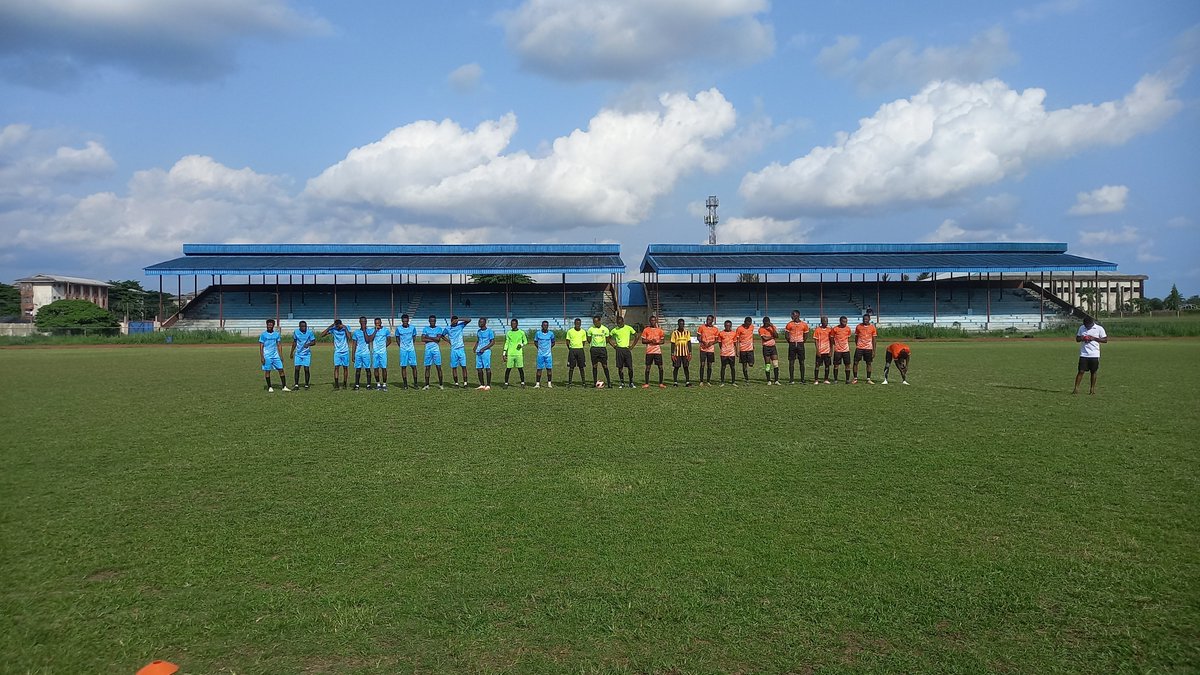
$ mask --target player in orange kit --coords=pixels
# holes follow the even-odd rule
[[[721,357],[721,387],[725,386],[725,372],[727,367],[730,375],[730,383],[737,388],[736,373],[736,347],[737,335],[730,320],[725,320],[723,329],[718,334],[718,341],[720,345]]]
[[[800,384],[806,384],[804,360],[806,336],[809,331],[809,325],[801,319],[799,310],[793,310],[792,319],[785,327],[788,343],[789,384],[795,384],[795,366],[798,361],[800,369]]]
[[[712,386],[711,377],[715,361],[715,351],[719,330],[715,324],[715,319],[714,315],[708,315],[704,324],[698,327],[696,332],[700,348],[700,370],[699,377],[701,386]]]
[[[848,384],[851,376],[849,342],[852,330],[848,325],[848,320],[847,316],[840,316],[839,324],[831,329],[831,335],[833,343],[833,381],[838,382],[838,370],[839,364],[845,364],[846,383]]]
[[[662,346],[665,341],[665,333],[658,325],[658,318],[652,315],[649,319],[649,325],[643,329],[639,340],[646,346],[645,359],[645,369],[643,389],[650,388],[650,371],[652,365],[657,365],[658,373],[658,388],[665,388],[663,381],[663,367]]]
[[[770,317],[763,317],[763,325],[757,330],[762,342],[764,362],[764,376],[768,385],[774,384],[779,386],[779,366],[776,341],[778,334],[777,328],[771,322]]]
[[[743,378],[745,384],[749,385],[749,366],[754,365],[754,338],[755,332],[752,317],[746,316],[742,324],[735,331],[740,362],[742,366]]]
[[[821,384],[821,377],[818,369],[824,364],[824,384],[830,384],[831,348],[832,344],[831,339],[832,328],[828,324],[827,316],[821,316],[819,325],[813,331],[813,336],[817,351],[814,369],[814,384]]]
[[[856,347],[853,362],[853,378],[852,383],[858,383],[858,365],[861,360],[866,362],[866,380],[868,384],[874,384],[872,377],[872,365],[875,347],[875,341],[877,334],[877,327],[871,324],[871,316],[865,313],[860,324],[855,327]]]
[[[902,377],[902,384],[909,385],[906,378],[911,354],[911,350],[907,344],[897,342],[889,345],[885,351],[885,364],[884,375],[881,385],[888,385],[888,371],[894,361]]]

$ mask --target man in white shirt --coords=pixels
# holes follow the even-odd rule
[[[1095,323],[1093,319],[1088,317],[1077,331],[1076,340],[1080,345],[1080,352],[1077,375],[1072,393],[1076,395],[1085,372],[1090,372],[1090,389],[1089,394],[1095,394],[1096,383],[1100,360],[1100,344],[1108,343],[1108,337],[1103,327]]]

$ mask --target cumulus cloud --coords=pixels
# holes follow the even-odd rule
[[[923,241],[930,242],[981,242],[1004,241],[1045,241],[1044,237],[1039,234],[1031,227],[1023,223],[1017,223],[1008,227],[997,225],[986,225],[982,226],[963,223],[953,219],[945,219],[938,228],[923,237]]]
[[[1079,232],[1079,243],[1084,246],[1126,245],[1141,242],[1142,237],[1137,228],[1127,226],[1119,230],[1109,229]]]
[[[543,157],[521,151],[505,152],[518,127],[512,113],[466,130],[453,121],[419,121],[397,128],[378,141],[352,150],[346,158],[309,182],[305,193],[314,198],[393,209],[428,219],[445,219],[474,226],[514,224],[544,230],[589,223],[632,225],[644,219],[657,198],[670,191],[682,175],[694,170],[718,170],[725,158],[711,146],[736,125],[735,109],[715,88],[690,97],[684,94],[662,94],[655,109],[631,112],[604,109],[591,119],[586,130],[577,130],[550,143]]]
[[[1127,186],[1121,185],[1106,185],[1089,192],[1081,192],[1076,194],[1076,203],[1067,212],[1072,215],[1092,215],[1114,213],[1124,210],[1129,190]]]
[[[812,228],[803,225],[799,219],[780,220],[768,217],[734,217],[726,220],[718,226],[718,239],[720,243],[806,243]]]
[[[1172,218],[1167,221],[1167,227],[1179,229],[1194,227],[1195,223],[1192,219],[1185,216],[1177,216]]]
[[[447,80],[454,89],[461,92],[469,92],[475,90],[478,86],[482,78],[483,72],[483,68],[477,63],[469,63],[458,67],[449,74]]]
[[[1148,74],[1121,100],[1049,110],[1044,107],[1045,90],[1033,88],[1018,92],[998,80],[969,84],[939,81],[928,84],[917,95],[882,105],[871,118],[862,119],[854,133],[839,133],[833,145],[817,147],[786,165],[776,163],[744,176],[739,191],[756,214],[787,218],[822,212],[868,212],[886,207],[936,203],[958,197],[969,190],[1023,174],[1031,164],[1063,158],[1092,147],[1119,144],[1159,126],[1182,107],[1175,97],[1175,82]]]
[[[902,86],[915,86],[942,79],[979,80],[995,74],[999,69],[1016,61],[1016,55],[1010,50],[1008,34],[1001,27],[994,27],[971,38],[967,45],[927,46],[922,48],[909,38],[897,38],[884,43],[862,59],[856,58],[861,42],[857,36],[841,36],[831,45],[823,49],[817,57],[818,64],[831,75],[850,78],[862,92],[882,90]]]
[[[1019,8],[1014,12],[1017,19],[1023,21],[1040,21],[1051,17],[1065,15],[1075,12],[1085,4],[1085,0],[1048,0],[1033,5]]]
[[[695,61],[738,65],[754,62],[771,54],[774,49],[773,27],[757,18],[769,9],[768,0],[664,0],[653,2],[641,0],[525,0],[517,9],[500,14],[509,45],[527,69],[566,80],[589,79],[640,80],[658,76],[683,63]]]
[[[47,130],[36,130],[27,124],[11,124],[0,129],[0,206],[10,207],[28,200],[45,199],[63,189],[91,179],[109,176],[115,167],[115,162],[101,143],[94,140],[84,140],[81,147],[74,146],[60,133]]]
[[[79,2],[75,0],[20,0],[0,3],[0,77],[32,86],[54,88],[76,79],[95,67],[115,67],[154,79],[193,81],[214,80],[234,69],[237,44],[249,39],[286,38],[328,30],[326,22],[292,8],[286,0],[124,0],[120,2]]]

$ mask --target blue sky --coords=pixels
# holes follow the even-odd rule
[[[1200,292],[1200,114],[1196,69],[1200,55],[1200,4],[1186,1],[1141,3],[1071,0],[960,3],[788,2],[761,0],[514,0],[492,3],[356,3],[289,0],[0,0],[0,237],[0,280],[41,272],[103,278],[141,278],[141,267],[175,256],[184,242],[620,242],[631,266],[650,242],[702,242],[704,198],[720,196],[721,242],[968,241],[1051,240],[1151,277],[1148,291],[1161,296],[1176,282],[1185,295]]]

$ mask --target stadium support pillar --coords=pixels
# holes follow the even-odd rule
[[[768,275],[764,273],[763,277],[764,283],[764,315],[769,315],[769,304],[768,279]]]
[[[819,305],[820,313],[823,317],[824,314],[823,299],[823,272],[819,276]]]
[[[876,275],[876,292],[877,297],[875,307],[875,313],[876,323],[878,323],[878,318],[880,311],[881,299],[880,280],[880,276],[878,272]]]
[[[717,293],[716,274],[710,275],[712,283],[712,299],[713,303],[712,307],[712,313],[716,318],[717,314]]]
[[[280,326],[280,298],[279,279],[279,275],[275,275],[275,281],[276,311],[275,311],[276,327]]]
[[[563,314],[563,327],[566,328],[568,320],[567,309],[567,287],[565,277],[565,273],[561,274],[562,286]]]
[[[158,316],[156,317],[157,321],[161,324],[162,320],[163,306],[162,293],[163,295],[163,278],[161,274],[159,277],[159,303]],[[68,294],[69,292],[69,285],[68,287]]]
[[[449,276],[448,298],[449,300],[449,310],[452,315],[454,314],[453,307],[454,307],[453,296],[453,275],[452,272]]]
[[[333,276],[333,307],[334,319],[339,318],[338,310],[337,293],[337,276],[335,273]]]
[[[932,273],[933,295],[933,325],[937,326],[936,325],[937,317],[937,272]]]
[[[395,309],[394,286],[394,273],[389,276],[389,284],[390,304],[391,308],[390,313],[389,326],[394,329],[395,321]]]
[[[511,320],[511,307],[510,302],[509,281],[506,280],[505,285],[505,305],[506,321]]]
[[[217,282],[219,303],[219,326],[222,330],[224,329],[223,308],[223,275],[214,278]]]
[[[1039,330],[1044,329],[1044,314],[1045,292],[1045,272],[1040,272],[1039,282],[1041,289],[1039,293]]]
[[[182,276],[177,274],[177,294],[176,298],[177,304],[177,313],[181,309],[183,304],[182,299]]]
[[[986,301],[986,310],[985,329],[990,329],[990,306],[991,302],[990,289],[990,272],[987,272],[986,287],[985,287],[987,296]]]

